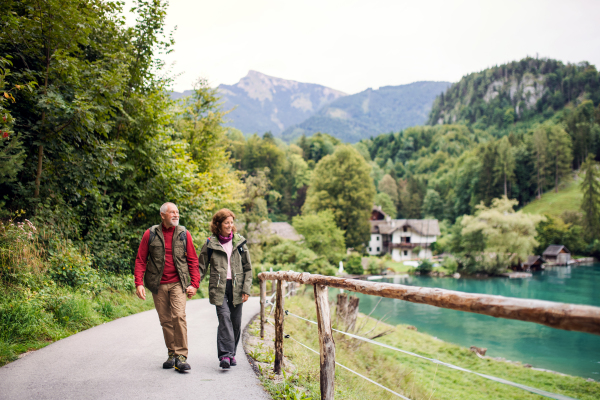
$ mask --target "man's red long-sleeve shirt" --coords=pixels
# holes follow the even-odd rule
[[[180,281],[180,279],[173,261],[172,244],[172,239],[175,227],[167,228],[160,224],[165,240],[165,265],[160,284],[174,283]],[[148,246],[150,231],[146,230],[141,241],[135,263],[134,275],[135,279],[135,287],[143,285],[143,279],[147,266]],[[187,262],[192,286],[198,289],[200,280],[199,265],[198,258],[195,250],[190,232],[186,230],[187,237],[186,254]]]

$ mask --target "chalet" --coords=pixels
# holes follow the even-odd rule
[[[529,255],[527,261],[522,264],[522,270],[527,271],[536,271],[543,270],[545,261],[544,260],[541,256],[533,255]]]
[[[569,250],[565,246],[561,245],[551,245],[543,252],[543,258],[546,262],[555,264],[560,265],[566,265],[569,263],[571,255]]]
[[[398,261],[407,260],[417,258],[432,258],[431,244],[435,242],[440,233],[438,221],[434,219],[421,220],[419,219],[392,219],[378,207],[374,207],[371,216],[371,237],[368,247],[368,253],[371,255],[391,254],[393,260]]]

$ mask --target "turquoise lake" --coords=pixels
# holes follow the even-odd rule
[[[474,346],[488,348],[487,355],[530,364],[534,367],[600,380],[600,336],[584,333],[559,330],[532,323],[497,318],[476,314],[445,309],[393,299],[383,298],[371,316],[377,318],[384,317],[388,324],[412,324],[419,330],[445,341],[467,347]],[[531,278],[517,279],[499,278],[481,279],[462,279],[410,276],[387,278],[380,281],[415,286],[434,287],[466,292],[545,300],[568,303],[600,306],[600,264],[589,266],[552,267],[540,272],[535,272]],[[360,312],[368,314],[379,301],[379,297],[357,294],[360,298]]]

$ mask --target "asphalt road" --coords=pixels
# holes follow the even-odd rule
[[[189,355],[188,360],[192,369],[184,374],[161,368],[167,354],[156,310],[152,310],[103,324],[59,341],[0,368],[0,399],[170,399],[179,400],[194,399],[239,400],[270,399],[262,387],[246,358],[241,341],[237,351],[238,365],[228,370],[219,369],[216,345],[216,335],[218,322],[215,309],[206,299],[187,301],[187,313]],[[243,316],[243,327],[259,310],[259,299],[255,296],[244,303]]]

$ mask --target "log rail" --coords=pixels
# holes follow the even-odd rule
[[[276,347],[275,368],[277,374],[280,370],[280,364],[283,358],[283,345],[282,341],[283,331],[283,290],[281,282],[285,281],[314,286],[320,341],[321,365],[321,399],[333,399],[333,380],[335,365],[335,346],[331,332],[330,312],[327,297],[327,288],[332,287],[370,295],[401,300],[461,311],[481,314],[499,318],[511,319],[537,323],[558,329],[583,332],[600,335],[600,307],[560,303],[548,301],[514,298],[494,295],[468,293],[442,289],[411,286],[340,278],[315,274],[286,271],[263,272],[258,275],[261,287],[261,337],[264,337],[266,280],[277,281],[277,300],[275,306]]]

